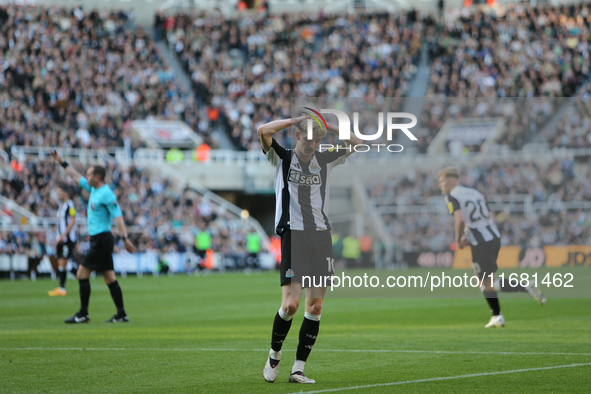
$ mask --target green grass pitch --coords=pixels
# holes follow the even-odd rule
[[[273,385],[263,381],[262,371],[270,343],[271,324],[279,306],[280,292],[278,273],[252,274],[233,273],[194,277],[189,276],[128,278],[120,279],[130,323],[115,325],[102,323],[115,312],[108,290],[101,279],[91,280],[90,324],[66,325],[61,320],[72,315],[79,306],[77,282],[68,281],[69,296],[51,298],[45,293],[57,284],[44,278],[36,281],[0,281],[0,393],[293,393],[298,392],[395,393],[591,393],[591,299],[550,299],[544,309],[529,297],[500,299],[507,326],[501,329],[484,329],[490,314],[483,297],[467,298],[376,298],[330,298],[325,301],[319,337],[304,372],[317,381],[316,385],[295,385],[287,382],[295,354],[299,327],[303,317],[303,306],[294,319],[292,329],[285,343],[278,379]]]

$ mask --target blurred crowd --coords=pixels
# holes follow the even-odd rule
[[[180,190],[178,186],[157,175],[135,167],[123,168],[110,163],[107,168],[107,182],[116,194],[130,233],[130,238],[140,252],[155,251],[161,253],[198,251],[196,245],[196,238],[199,233],[206,231],[209,235],[208,248],[225,255],[242,256],[246,254],[246,236],[252,229],[247,223],[217,204],[190,189]],[[51,160],[37,162],[27,161],[21,172],[17,172],[12,179],[5,179],[0,182],[0,195],[13,200],[18,204],[41,218],[55,218],[59,203],[56,190],[58,183],[68,179],[62,169]],[[76,206],[78,217],[84,224],[87,210],[88,193],[70,182],[70,195]],[[30,251],[31,235],[16,232],[9,237],[6,242],[14,252],[23,248]],[[55,235],[50,231],[42,236],[50,254],[54,246]],[[79,225],[80,235],[86,235],[85,225]],[[118,242],[115,248],[116,253],[123,250],[122,243]],[[73,163],[81,173],[83,169],[79,163]],[[4,250],[0,243],[0,252]]]
[[[577,87],[589,76],[589,54],[591,14],[587,3],[553,6],[530,7],[509,5],[500,12],[487,14],[482,11],[462,13],[459,17],[451,17],[432,34],[427,35],[432,68],[428,96],[462,97],[558,97],[574,95]]]
[[[488,121],[498,119],[503,121],[502,132],[497,136],[491,136],[496,130],[490,125],[491,138],[495,140],[494,144],[504,146],[512,150],[519,150],[536,135],[543,125],[567,100],[566,99],[534,98],[472,98],[439,97],[425,99],[422,110],[420,127],[417,133],[417,145],[420,153],[426,153],[429,146],[448,119],[454,119],[460,121],[468,119],[483,119],[483,123],[476,123],[475,127],[481,130],[485,128],[484,124]],[[469,152],[480,152],[483,144],[488,137],[484,136],[480,139],[476,138],[470,141],[466,139],[448,140],[444,146],[454,154],[453,142],[461,142],[461,148]]]
[[[259,149],[255,131],[257,126],[274,119],[291,117],[289,97],[403,97],[408,93],[420,59],[422,44],[428,48],[431,72],[426,96],[436,98],[463,97],[567,97],[575,94],[577,89],[589,76],[589,26],[591,18],[587,4],[534,7],[509,6],[496,14],[466,11],[437,21],[414,11],[396,14],[371,14],[344,16],[305,14],[244,16],[236,20],[204,14],[178,14],[160,17],[157,28],[176,52],[191,76],[197,94],[215,107],[223,109],[222,114],[237,145],[243,149]],[[521,100],[510,114],[503,105],[475,106],[434,100],[427,103],[420,117],[417,150],[424,153],[447,118],[504,117],[506,132],[497,137],[497,143],[516,150],[528,142],[559,105],[553,100]],[[282,144],[290,145],[290,136],[285,133],[276,136]],[[478,152],[480,143],[466,148]]]
[[[256,127],[274,119],[291,117],[292,97],[359,97],[373,106],[372,97],[408,97],[425,45],[430,59],[431,74],[417,132],[417,149],[424,153],[448,118],[503,118],[506,130],[496,142],[516,151],[532,140],[552,114],[565,102],[555,98],[575,96],[555,130],[540,138],[552,147],[591,147],[589,86],[580,87],[589,77],[590,10],[587,4],[540,7],[510,6],[498,15],[464,11],[437,21],[414,11],[389,14],[330,15],[326,14],[242,15],[238,20],[194,11],[157,16],[156,39],[163,38],[174,51],[192,80],[192,91],[187,91],[175,81],[174,74],[148,33],[133,25],[134,13],[36,6],[0,5],[0,149],[9,153],[12,145],[87,148],[124,147],[132,151],[140,147],[130,136],[129,125],[135,119],[183,120],[215,149],[210,130],[225,126],[238,149],[260,149]],[[542,245],[591,242],[589,212],[564,208],[564,203],[590,200],[591,192],[588,182],[591,170],[568,159],[540,165],[533,162],[480,164],[462,172],[462,184],[479,189],[493,203],[531,196],[534,203],[546,203],[548,208],[537,212],[535,221],[515,212],[496,212],[504,244]],[[109,164],[108,181],[117,194],[134,242],[140,251],[181,252],[192,250],[200,233],[211,232],[210,248],[227,256],[245,256],[247,231],[242,221],[207,199],[137,167],[124,168]],[[58,204],[54,188],[65,175],[53,162],[24,161],[0,181],[0,194],[43,218],[54,218]],[[406,214],[384,216],[388,229],[403,250],[445,249],[452,242],[449,214]],[[434,174],[411,170],[403,176],[368,183],[368,192],[377,205],[420,205],[443,204]],[[55,234],[9,232],[0,234],[0,253],[52,251]],[[85,200],[74,185],[71,192],[81,218],[86,214]],[[280,145],[291,146],[293,137],[285,132],[275,135]],[[375,119],[362,119],[368,132],[376,131]],[[479,151],[479,143],[465,149]],[[507,97],[520,97],[507,105]],[[403,108],[403,101],[389,104]]]
[[[591,199],[591,187],[588,181],[591,171],[587,164],[575,166],[573,159],[560,160],[555,160],[543,165],[530,162],[503,164],[479,164],[461,171],[460,183],[465,186],[475,188],[485,195],[489,204],[497,204],[504,209],[495,212],[497,224],[503,236],[502,241],[503,245],[522,245],[537,247],[545,245],[591,244],[591,215],[588,210],[576,209],[567,209],[569,203],[582,203]],[[395,176],[384,181],[370,180],[366,186],[369,194],[376,206],[425,206],[434,205],[442,210],[437,214],[427,208],[421,213],[384,214],[384,221],[397,246],[405,251],[428,250],[444,250],[454,241],[453,219],[445,210],[436,174],[412,170],[405,176]],[[537,217],[529,219],[524,216],[524,198],[530,198],[533,205],[544,203],[544,208],[536,210]],[[510,210],[521,205],[521,209]]]
[[[584,3],[558,6],[526,7],[510,5],[494,13],[470,12],[463,10],[460,14],[450,15],[436,27],[428,30],[425,36],[431,62],[431,74],[427,96],[443,98],[456,97],[525,97],[529,99],[516,101],[517,109],[509,115],[500,110],[504,105],[491,106],[476,111],[475,104],[469,112],[458,108],[448,108],[439,101],[428,103],[423,111],[419,147],[423,153],[446,120],[451,118],[500,116],[505,118],[505,131],[496,142],[517,151],[534,136],[544,122],[565,101],[530,99],[534,97],[558,98],[577,95],[577,88],[589,78],[591,36],[590,32],[591,16],[589,5]],[[551,145],[582,144],[582,139],[559,136]],[[473,151],[481,148],[478,144],[466,148]]]
[[[192,82],[192,91],[187,91],[176,82],[172,70],[147,32],[133,25],[134,13],[35,6],[0,5],[0,149],[10,152],[11,145],[90,147],[126,146],[131,151],[140,146],[130,137],[129,126],[132,119],[152,118],[182,120],[204,137],[207,144],[215,148],[219,142],[210,136],[213,128],[225,128],[239,149],[259,149],[256,126],[275,119],[291,117],[291,97],[407,97],[419,64],[423,45],[428,49],[431,73],[426,96],[441,99],[452,97],[570,97],[589,76],[589,9],[587,4],[537,7],[510,6],[497,14],[467,11],[436,20],[415,11],[350,15],[319,14],[241,15],[238,19],[192,11],[169,15],[157,14],[155,29],[157,38],[164,38],[181,61]],[[497,143],[520,150],[557,108],[554,101],[525,100],[509,115],[500,105],[473,106],[428,100],[419,118],[417,150],[423,153],[448,118],[504,117],[506,132],[498,137]],[[576,146],[589,142],[583,124],[570,124],[570,129],[580,129],[568,137],[558,133],[551,145]],[[276,136],[281,144],[290,146],[292,137],[285,132]],[[479,150],[478,143],[467,150]]]
[[[191,76],[196,94],[221,110],[235,143],[242,149],[260,149],[256,131],[258,126],[276,118],[291,118],[291,97],[305,96],[310,97],[402,97],[408,94],[420,57],[424,25],[433,22],[429,17],[425,19],[415,12],[391,14],[369,14],[353,15],[297,14],[246,16],[234,20],[221,16],[200,13],[194,14],[185,12],[160,19],[168,43],[176,52]],[[280,143],[291,146],[290,136],[285,133],[276,135]]]
[[[0,5],[0,103],[0,149],[10,152],[11,145],[76,147],[97,149],[114,146],[124,146],[131,150],[137,148],[129,133],[129,124],[132,120],[151,118],[171,120],[183,120],[196,131],[209,138],[210,127],[203,120],[192,94],[175,82],[173,70],[162,57],[150,36],[143,29],[133,27],[134,14],[127,12],[84,10],[79,6],[69,9],[56,7]]]
[[[551,148],[558,148],[562,147],[569,148],[591,148],[591,104],[590,85],[586,84],[576,96],[572,98],[564,115],[554,131],[547,135],[543,136]]]

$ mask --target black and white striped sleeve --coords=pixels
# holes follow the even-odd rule
[[[273,166],[277,166],[281,161],[286,159],[289,155],[288,150],[284,148],[277,143],[275,139],[272,139],[271,147],[268,152],[262,151],[266,156]]]

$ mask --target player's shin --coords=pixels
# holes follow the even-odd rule
[[[292,373],[299,371],[299,372],[303,372],[304,366],[307,359],[315,343],[319,331],[320,315],[316,315],[306,312],[301,327],[299,335],[299,341],[296,354],[296,361],[292,369]]]
[[[67,272],[65,268],[60,266],[58,270],[59,286],[61,289],[65,289],[65,287],[67,276]]]
[[[490,307],[493,316],[496,316],[500,314],[500,306],[497,293],[494,289],[490,290],[486,290],[485,288],[481,288],[481,292],[482,291],[485,298]]]
[[[273,326],[271,347],[274,352],[276,352],[276,359],[279,359],[279,352],[281,351],[282,345],[290,329],[292,322],[293,316],[288,315],[281,307],[278,312],[275,316]]]

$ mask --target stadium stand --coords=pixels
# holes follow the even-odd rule
[[[124,168],[111,163],[108,167],[108,182],[117,195],[127,225],[130,230],[130,238],[137,246],[138,252],[155,251],[166,253],[177,252],[181,253],[194,251],[197,232],[205,228],[211,235],[212,249],[237,263],[246,259],[246,234],[252,230],[247,223],[214,202],[187,188],[181,189],[172,182],[148,170],[134,167]],[[5,180],[0,183],[1,194],[15,201],[21,206],[41,218],[54,219],[58,205],[54,186],[65,179],[58,166],[51,160],[36,162],[29,159],[20,173],[14,173],[14,178]],[[32,235],[17,231],[5,239],[7,254],[18,251],[30,252]],[[78,188],[71,184],[73,200],[77,207],[79,217],[84,221],[86,214],[87,192],[78,193]],[[52,254],[54,234],[49,230],[47,236],[49,242],[44,246],[48,253]],[[83,171],[83,165],[74,162],[78,170]],[[122,244],[117,244],[116,252],[122,250]],[[80,231],[84,234],[85,226],[79,226]]]
[[[475,188],[487,196],[489,205],[497,213],[496,218],[504,245],[526,245],[531,248],[549,245],[588,244],[591,240],[589,209],[583,209],[584,202],[589,200],[591,193],[587,180],[591,174],[586,164],[576,165],[573,159],[555,160],[546,164],[524,161],[513,163],[478,164],[462,171],[460,181],[465,186]],[[393,176],[384,182],[373,179],[367,183],[368,193],[373,203],[382,211],[385,224],[397,247],[404,251],[423,250],[445,251],[454,240],[454,235],[449,229],[453,221],[445,209],[437,183],[436,172],[411,171],[405,176]],[[536,216],[527,215],[526,203],[536,211]]]
[[[146,31],[135,27],[127,12],[84,11],[80,8],[68,9],[55,7],[7,5],[6,9],[7,17],[0,25],[0,129],[0,149],[10,152],[11,145],[78,147],[98,149],[102,147],[125,146],[132,150],[139,147],[129,136],[129,122],[135,119],[155,118],[169,120],[183,120],[197,132],[201,134],[210,145],[214,143],[209,137],[210,129],[208,124],[200,123],[201,113],[192,95],[175,81],[172,69],[163,58]]]
[[[191,15],[184,12],[172,16],[174,20],[166,36],[168,43],[176,52],[191,76],[197,96],[222,110],[222,116],[228,121],[228,129],[237,146],[245,150],[261,148],[255,130],[260,125],[273,119],[291,117],[290,105],[292,96],[369,97],[401,97],[407,95],[420,58],[423,26],[433,21],[413,13],[353,15],[333,15],[287,14],[282,16],[229,18],[202,14]],[[289,135],[277,136],[281,144],[290,145]]]
[[[432,65],[432,71],[428,96],[465,97],[542,97],[546,96],[557,97],[574,95],[577,87],[589,76],[589,65],[583,60],[587,57],[589,42],[589,9],[587,4],[533,7],[508,6],[504,15],[486,14],[481,11],[460,15],[457,20],[450,20],[427,37]]]
[[[427,97],[569,97],[574,95],[581,84],[590,77],[588,59],[589,45],[589,9],[587,4],[529,7],[508,5],[505,13],[466,12],[448,18],[446,22],[427,32],[425,39],[428,44],[432,70]],[[555,108],[551,105],[557,101],[548,100],[549,108],[541,108],[536,111],[515,111],[516,115],[508,120],[506,130],[497,142],[514,150],[520,149],[534,136],[536,131]],[[445,120],[453,116],[434,104],[427,104],[423,111],[424,131],[419,149],[424,152]],[[481,113],[479,117],[499,115],[491,112],[492,107]],[[516,114],[528,113],[528,119],[521,118]]]
[[[581,148],[591,148],[591,103],[590,98],[589,85],[586,85],[576,96],[572,98],[569,107],[554,131],[543,136],[543,141],[547,141],[550,148],[558,148],[562,147],[574,149]]]
[[[372,13],[352,16],[319,14],[241,15],[238,19],[204,13],[184,12],[161,17],[163,36],[191,77],[193,92],[187,92],[176,82],[172,71],[145,30],[134,27],[133,16],[127,13],[8,5],[0,24],[0,149],[10,157],[14,146],[52,146],[100,149],[123,147],[131,153],[142,146],[130,138],[129,121],[148,118],[183,120],[211,144],[210,130],[225,125],[239,150],[260,150],[255,127],[276,117],[291,117],[290,96],[366,97],[408,96],[420,62],[422,45],[427,43],[431,74],[421,116],[417,154],[425,153],[446,120],[460,118],[503,118],[505,131],[495,143],[516,151],[535,140],[550,148],[590,148],[588,85],[589,6],[509,7],[505,14],[464,13],[439,21],[413,13],[380,14]],[[473,158],[474,165],[462,175],[463,184],[480,189],[496,206],[504,244],[535,245],[590,242],[588,210],[576,206],[589,199],[591,193],[584,180],[590,176],[570,158],[542,163],[525,160],[484,164]],[[116,191],[139,251],[181,252],[194,246],[196,230],[204,225],[213,233],[213,246],[226,256],[244,256],[246,230],[241,221],[219,206],[147,169],[110,163],[111,184]],[[381,214],[389,233],[400,250],[426,249],[441,250],[450,245],[449,218],[441,213],[441,195],[431,173],[413,169],[403,176],[393,176],[386,181],[370,181],[366,188],[376,208],[401,207],[416,211]],[[60,170],[53,164],[28,159],[1,173],[0,194],[41,218],[54,218],[56,208],[51,190]],[[29,232],[6,232],[0,251],[31,250],[31,244],[53,243]],[[520,97],[509,114],[501,104],[474,105],[474,97],[506,100],[510,96]],[[557,127],[540,135],[541,127],[566,103],[570,105]],[[289,134],[277,135],[280,144],[291,145]],[[84,199],[78,199],[79,212],[84,215]],[[557,224],[568,220],[569,227],[561,230]],[[527,204],[535,210],[535,216],[526,214]],[[467,147],[477,153],[479,145]]]

